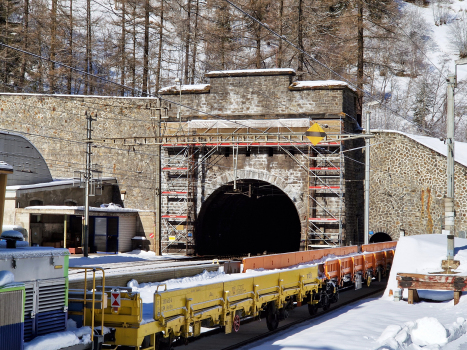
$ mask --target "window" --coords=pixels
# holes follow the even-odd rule
[[[42,200],[34,199],[35,200],[31,200],[29,203],[29,206],[41,206],[43,205],[43,201]]]

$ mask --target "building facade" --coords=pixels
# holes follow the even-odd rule
[[[72,177],[77,170],[83,171],[87,116],[92,115],[93,163],[104,176],[116,177],[120,191],[126,192],[124,206],[155,212],[157,195],[155,135],[158,131],[157,116],[161,111],[162,161],[162,251],[181,251],[188,249],[207,254],[217,251],[245,253],[274,252],[312,248],[316,246],[357,243],[362,241],[363,218],[362,163],[361,140],[349,139],[334,141],[324,140],[315,147],[306,138],[305,132],[316,121],[329,135],[352,134],[360,132],[356,119],[356,93],[345,83],[333,81],[315,82],[295,82],[295,71],[288,69],[212,72],[207,74],[210,84],[169,87],[161,90],[162,103],[152,98],[129,98],[12,94],[0,94],[1,113],[0,127],[7,130],[26,133],[47,162],[53,177]],[[145,236],[149,239],[154,227],[148,218],[143,225]]]

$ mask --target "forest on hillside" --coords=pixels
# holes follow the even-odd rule
[[[377,100],[379,110],[372,123],[377,127],[410,131],[438,136],[442,135],[445,116],[445,80],[448,70],[448,58],[432,63],[429,53],[437,48],[431,39],[433,23],[429,23],[416,11],[431,8],[436,27],[449,26],[454,49],[460,58],[467,56],[467,13],[453,11],[452,4],[460,0],[415,0],[411,1],[389,0],[2,0],[0,8],[0,43],[8,46],[1,46],[0,90],[6,92],[49,93],[118,96],[155,96],[161,87],[175,84],[176,77],[184,84],[204,83],[204,73],[214,70],[261,68],[292,68],[296,70],[298,80],[320,80],[327,79],[346,80],[359,88],[359,110],[364,111],[366,102]],[[463,118],[466,102],[457,97],[456,114],[458,140],[465,140],[467,136]]]

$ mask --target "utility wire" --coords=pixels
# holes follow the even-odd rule
[[[291,42],[284,36],[282,36],[260,21],[245,11],[240,7],[229,0],[223,0],[226,2],[249,18],[257,23],[262,27],[294,48],[300,52],[319,65],[328,70],[335,75],[344,81],[350,86],[358,91],[360,91],[368,98],[373,101],[381,102],[377,98],[373,96],[368,91],[359,88],[354,84],[350,81],[342,76],[324,63],[323,63],[296,45]],[[399,114],[398,112],[393,110],[386,105],[383,105],[383,108],[387,109],[393,113],[399,116],[403,119],[416,126],[420,129],[420,126],[412,120]],[[431,135],[433,131],[423,128],[427,133]]]

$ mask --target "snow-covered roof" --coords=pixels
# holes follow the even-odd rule
[[[0,172],[13,172],[13,166],[10,165],[5,162],[1,161],[0,162]]]
[[[162,88],[159,91],[160,94],[179,94],[181,90],[182,95],[183,94],[194,93],[192,94],[201,93],[208,93],[210,90],[210,84],[195,84],[191,85],[174,85]]]
[[[226,77],[233,77],[256,76],[260,76],[283,75],[294,75],[296,74],[294,69],[286,68],[277,68],[273,69],[256,69],[234,70],[210,71],[204,75],[209,78]]]
[[[84,206],[64,206],[46,205],[41,206],[30,206],[23,208],[29,210],[72,210],[85,211]],[[125,208],[115,205],[110,205],[106,207],[89,207],[89,210],[93,212],[120,212],[135,213],[140,211],[137,209]]]
[[[19,190],[26,190],[31,189],[44,188],[58,186],[63,186],[76,184],[76,180],[70,179],[64,178],[66,179],[54,179],[54,180],[50,182],[40,183],[25,185],[21,185],[7,186],[7,190],[12,190],[10,191]],[[100,179],[103,181],[108,181],[112,182],[112,181],[116,182],[116,179],[111,177],[105,177]]]
[[[327,88],[339,88],[346,87],[354,91],[357,90],[346,82],[337,80],[317,80],[315,81],[298,81],[291,84],[289,88],[291,90],[309,90]]]
[[[439,153],[444,156],[447,156],[447,146],[444,141],[437,138],[410,134],[394,130],[370,130],[373,132],[388,132],[400,134],[405,136]],[[467,167],[467,143],[455,141],[454,146],[454,155],[455,161]]]
[[[0,92],[0,96],[11,96],[15,97],[22,96],[26,97],[28,96],[37,98],[38,97],[47,97],[66,98],[70,98],[75,99],[79,98],[94,99],[108,99],[110,96],[88,95],[84,95],[76,94],[72,95],[66,94],[57,94],[23,93],[10,93]],[[150,100],[154,100],[154,96],[146,97],[122,96],[112,96],[112,99],[117,100],[143,100],[141,101]]]
[[[298,118],[296,119],[284,119],[262,120],[194,120],[189,121],[188,124],[189,128],[195,129],[228,128],[240,128],[244,127],[253,128],[259,128],[282,127],[288,128],[295,127],[295,128],[300,127],[310,128],[310,120],[307,118]]]

